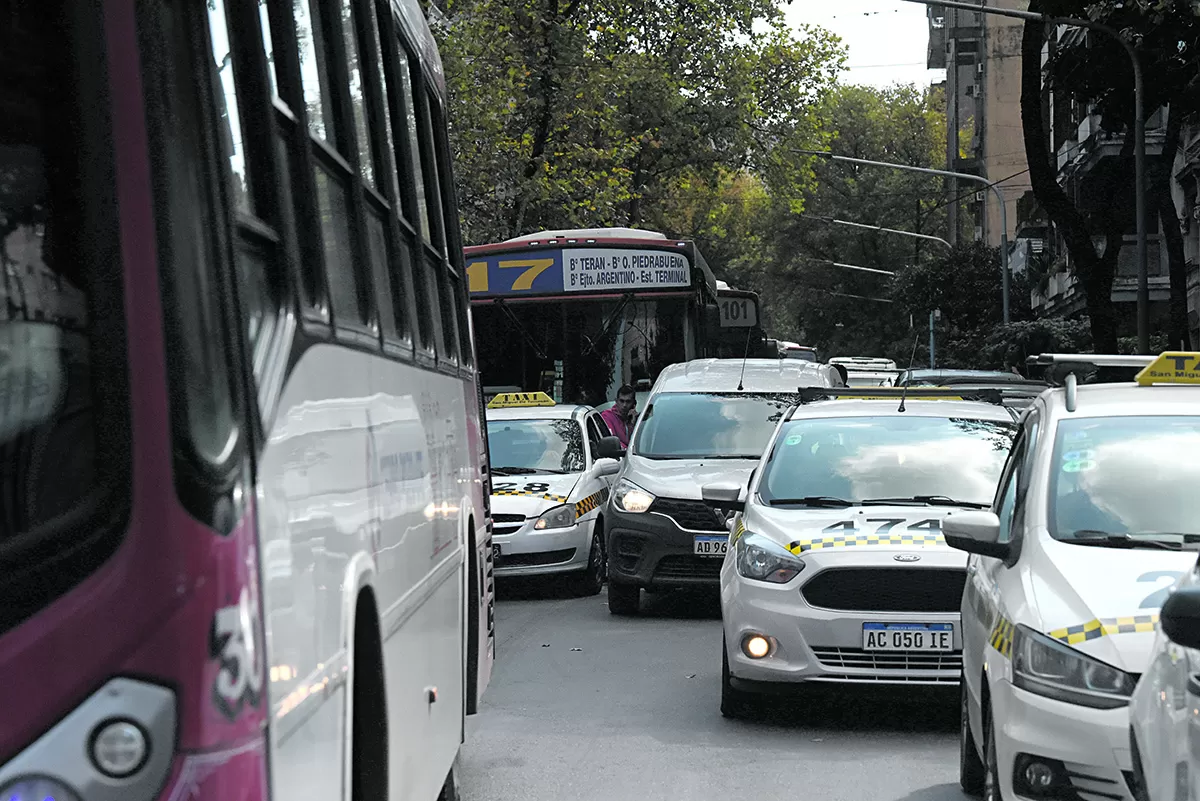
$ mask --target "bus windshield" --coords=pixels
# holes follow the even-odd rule
[[[0,2],[0,17],[8,27],[0,35],[0,192],[0,410],[0,543],[72,512],[97,484],[95,424],[90,381],[89,271],[100,266],[90,256],[80,184],[83,159],[89,158],[79,111],[79,88],[72,73],[71,37],[59,20],[66,15],[46,11],[39,4]]]
[[[633,453],[644,458],[659,459],[732,458],[758,459],[780,419],[795,402],[797,395],[788,393],[662,393],[647,410],[637,433]]]
[[[487,425],[488,444],[493,475],[519,475],[537,473],[576,473],[584,470],[585,460],[581,427],[579,423],[570,419],[542,419],[538,420],[511,420],[489,421]]]

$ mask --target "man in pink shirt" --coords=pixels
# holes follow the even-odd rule
[[[619,388],[614,405],[600,414],[612,435],[617,437],[620,442],[622,448],[628,448],[630,435],[636,415],[636,394],[634,388],[629,385],[624,385]]]

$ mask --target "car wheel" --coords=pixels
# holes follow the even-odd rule
[[[600,533],[596,532],[592,537],[589,554],[589,560],[586,568],[571,575],[568,580],[568,588],[571,594],[577,597],[587,597],[597,595],[603,587],[605,574],[605,556]]]
[[[984,789],[986,767],[981,759],[970,727],[968,699],[969,695],[965,677],[960,677],[961,695],[960,753],[960,785],[963,791],[970,795],[979,796]]]
[[[640,606],[640,588],[636,585],[610,581],[608,588],[608,604],[611,615],[632,616],[638,614]]]
[[[1001,801],[1001,793],[999,783],[998,761],[995,742],[994,726],[989,709],[983,717],[983,726],[985,742],[985,765],[982,795],[983,801]]]
[[[725,636],[722,640],[722,655],[721,698],[720,711],[724,717],[734,719],[744,719],[750,716],[750,703],[746,693],[732,686]]]

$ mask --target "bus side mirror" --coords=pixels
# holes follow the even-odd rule
[[[620,440],[615,436],[609,436],[601,438],[596,448],[596,456],[601,459],[620,459],[624,458],[626,454],[626,450],[621,447]]]

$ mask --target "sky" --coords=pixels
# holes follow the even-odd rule
[[[807,24],[821,26],[839,35],[848,49],[847,65],[850,69],[843,74],[841,81],[882,87],[895,83],[927,84],[944,79],[944,70],[926,70],[928,35],[926,7],[917,3],[900,0],[792,0],[785,8],[785,18],[793,25]]]

